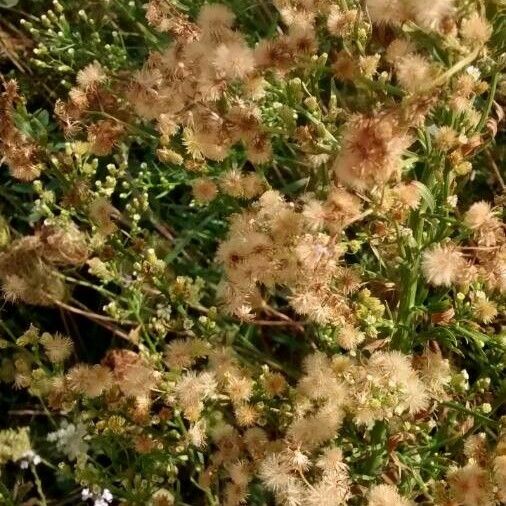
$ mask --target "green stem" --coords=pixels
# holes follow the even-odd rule
[[[499,73],[495,73],[492,78],[489,96],[485,107],[479,123],[476,128],[477,133],[481,131],[485,125],[490,114],[497,88],[499,76]]]
[[[418,288],[418,282],[420,275],[420,260],[422,247],[425,218],[424,217],[428,204],[424,201],[419,208],[413,214],[411,218],[411,228],[416,246],[415,248],[407,246],[408,254],[407,253],[406,263],[403,267],[404,272],[400,284],[400,289],[399,306],[397,314],[397,329],[393,336],[391,344],[393,349],[397,349],[406,353],[411,349],[414,333],[414,329],[412,327],[413,309],[415,305]],[[434,178],[434,172],[426,165],[426,184],[430,190]]]
[[[207,488],[202,487],[198,482],[197,480],[196,480],[192,477],[190,480],[197,488],[204,492],[208,501],[208,504],[212,506],[217,506],[218,503],[216,501],[211,491]]]
[[[468,409],[454,402],[444,402],[443,405],[471,416],[481,421],[491,425],[495,426],[499,423],[494,420],[473,410]]]
[[[36,466],[33,464],[30,465],[32,473],[34,476],[37,491],[40,497],[40,504],[43,506],[47,506],[47,501],[42,488],[42,483],[38,474],[36,470]]]

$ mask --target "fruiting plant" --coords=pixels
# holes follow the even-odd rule
[[[229,0],[219,3],[190,0],[74,1],[0,0],[0,278],[3,301],[0,316],[0,503],[8,505],[140,505],[437,506],[492,506],[506,503],[506,271],[504,107],[506,103],[506,7],[503,0]]]

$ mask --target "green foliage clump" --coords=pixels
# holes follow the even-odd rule
[[[224,4],[194,0],[74,1],[0,0],[0,281],[3,300],[0,323],[0,504],[220,505],[487,506],[506,502],[506,271],[504,107],[506,103],[505,10],[501,0],[364,0],[227,0]]]

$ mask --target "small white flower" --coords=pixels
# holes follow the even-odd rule
[[[81,493],[82,499],[82,500],[86,500],[89,499],[93,497],[93,494],[91,493],[89,488],[84,488]]]
[[[32,450],[25,452],[22,456],[19,464],[21,469],[26,469],[28,468],[30,464],[36,466],[41,463],[41,457]]]
[[[447,202],[450,207],[454,208],[456,207],[458,202],[458,198],[457,195],[452,195],[447,198]]]
[[[81,492],[82,500],[84,501],[89,500],[93,500],[93,506],[108,506],[113,500],[113,496],[109,489],[105,489],[101,492],[93,492],[88,488],[84,488]]]
[[[492,406],[489,404],[491,403],[484,403],[481,405],[481,409],[483,413],[488,414],[492,411]]]
[[[106,501],[108,502],[112,502],[113,498],[113,496],[111,492],[107,489],[104,489],[102,494],[102,498]]]
[[[439,132],[439,128],[434,124],[432,124],[427,127],[427,132],[432,136],[434,136]]]
[[[481,74],[480,70],[477,67],[473,66],[469,66],[466,68],[466,72],[476,80],[477,80],[480,78]]]
[[[88,448],[86,441],[88,437],[86,427],[80,422],[75,425],[67,422],[63,421],[58,430],[47,435],[47,440],[56,443],[58,450],[65,454],[71,460],[76,460],[78,456],[87,452]]]

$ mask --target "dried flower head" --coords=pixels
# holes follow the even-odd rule
[[[44,348],[45,353],[51,362],[55,363],[59,363],[64,361],[70,357],[74,349],[72,340],[69,337],[56,334],[54,336],[46,332],[42,334],[40,341]]]
[[[223,27],[230,28],[235,20],[235,15],[225,4],[214,3],[216,4],[207,4],[202,7],[197,18],[197,24],[204,29],[215,29],[215,27]]]
[[[177,339],[172,341],[167,347],[165,353],[165,362],[168,367],[179,370],[193,366],[198,358],[204,357],[209,354],[209,346],[205,341],[195,338],[191,338],[189,339]]]
[[[66,379],[71,390],[92,398],[97,397],[108,390],[112,387],[113,379],[112,373],[108,368],[98,364],[91,366],[87,364],[78,364],[71,369],[67,375]]]
[[[460,33],[464,40],[474,45],[482,45],[488,42],[492,32],[491,27],[487,20],[475,12],[461,22]]]
[[[193,184],[193,192],[194,196],[197,201],[202,203],[206,203],[210,202],[216,198],[218,192],[218,188],[216,184],[211,180],[206,178],[200,178],[195,180]]]
[[[384,485],[376,485],[371,488],[369,492],[369,497],[368,506],[409,506],[409,501],[402,497],[396,489],[396,488],[391,485]]]
[[[406,412],[412,415],[420,412],[427,407],[428,397],[426,388],[411,365],[409,357],[398,352],[377,352],[373,354],[365,366],[357,366],[350,370],[353,388],[354,417],[357,423],[372,426],[375,420],[388,419],[395,415],[399,416]]]
[[[472,204],[471,206],[465,214],[464,218],[464,222],[470,229],[474,230],[482,228],[488,224],[495,219],[494,214],[489,203],[483,201]]]
[[[427,91],[432,84],[437,74],[437,71],[429,60],[423,56],[415,54],[408,54],[408,55],[397,59],[395,65],[397,79],[401,87],[411,93],[422,93]]]
[[[411,41],[407,39],[394,39],[389,45],[386,51],[385,57],[389,63],[394,64],[402,59],[411,55],[415,52],[415,48]]]
[[[452,245],[442,245],[438,244],[430,249],[425,251],[422,258],[422,270],[424,275],[429,282],[435,286],[444,286],[448,287],[458,282],[465,264],[462,254]]]
[[[492,499],[492,484],[490,480],[488,471],[482,468],[476,463],[471,462],[464,467],[451,469],[448,474],[447,478],[452,494],[458,502],[466,506],[477,506],[481,504],[493,504]]]
[[[409,13],[409,8],[407,4],[401,0],[367,0],[366,5],[371,19],[374,23],[396,25],[401,24],[408,19]]]
[[[393,176],[399,172],[401,165],[401,157],[404,151],[411,143],[411,139],[400,125],[395,117],[384,113],[371,117],[359,115],[352,118],[345,127],[342,149],[334,163],[334,169],[337,179],[346,185],[361,190],[385,183]]]
[[[213,61],[213,65],[220,76],[229,79],[243,79],[254,70],[255,63],[252,50],[242,43],[232,43],[227,45],[223,44],[217,47]]]
[[[97,62],[93,62],[82,69],[77,73],[77,82],[80,88],[86,91],[95,90],[97,86],[105,81],[107,77],[101,65]]]

